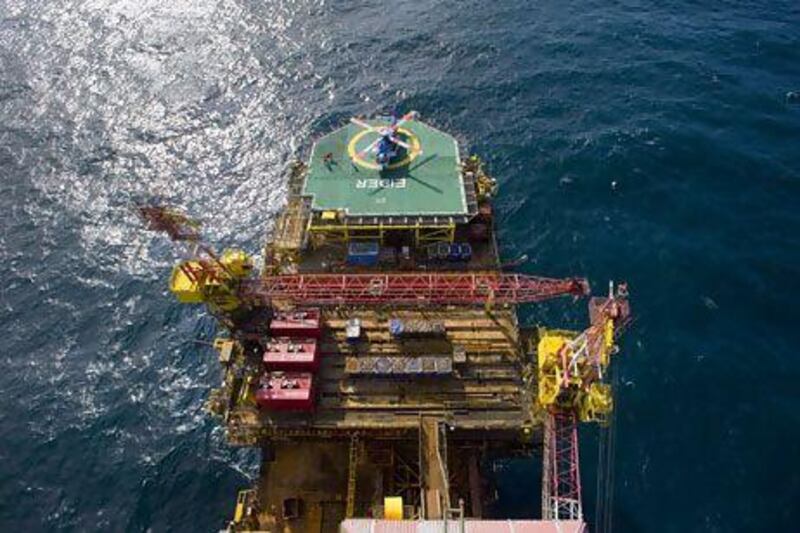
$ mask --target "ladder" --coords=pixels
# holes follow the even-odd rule
[[[356,483],[357,479],[357,469],[359,457],[358,449],[359,445],[359,441],[358,434],[353,434],[350,440],[349,457],[347,493],[346,506],[346,518],[350,518],[354,517],[355,507]]]

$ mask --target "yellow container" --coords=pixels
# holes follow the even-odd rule
[[[402,497],[384,497],[384,520],[403,520],[403,501]]]

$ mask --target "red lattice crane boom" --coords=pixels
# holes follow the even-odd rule
[[[581,483],[579,465],[578,416],[573,412],[554,411],[549,413],[545,419],[543,466],[543,518],[550,520],[583,520]]]
[[[178,210],[165,206],[154,203],[152,204],[143,204],[135,206],[136,213],[147,225],[147,229],[153,231],[164,232],[169,236],[171,240],[178,242],[198,242],[200,237],[199,230],[199,223],[189,218]]]
[[[146,204],[139,204],[134,206],[135,212],[146,225],[148,230],[165,233],[169,238],[183,249],[185,254],[196,257],[196,260],[182,263],[177,267],[191,280],[196,281],[205,276],[218,280],[217,269],[230,274],[229,268],[219,258],[214,249],[202,240],[200,232],[200,223],[190,218],[175,208],[155,202]]]
[[[515,274],[489,273],[462,273],[441,272],[433,273],[314,274],[280,275],[244,281],[241,290],[244,298],[268,303],[273,300],[288,300],[304,304],[322,305],[341,304],[453,304],[518,304],[541,301],[564,295],[583,296],[589,293],[589,283],[583,278],[556,279]]]

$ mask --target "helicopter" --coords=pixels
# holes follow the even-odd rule
[[[398,138],[396,134],[399,128],[408,121],[416,117],[417,113],[412,110],[398,119],[397,111],[393,109],[390,125],[385,127],[376,127],[354,117],[349,120],[355,124],[370,131],[378,133],[379,137],[374,141],[370,145],[358,152],[358,157],[362,157],[371,152],[375,153],[375,162],[379,165],[381,170],[386,170],[393,159],[398,156],[399,151],[398,147],[408,150],[411,148],[409,144]]]

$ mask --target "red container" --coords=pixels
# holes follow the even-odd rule
[[[261,408],[276,411],[298,411],[309,412],[314,410],[313,377],[311,373],[303,372],[266,372],[260,380],[256,393],[256,401]]]
[[[319,362],[316,339],[275,338],[267,341],[263,357],[263,362],[268,370],[300,371],[315,372],[319,369]]]
[[[321,330],[320,327],[320,310],[316,308],[311,309],[305,309],[286,312],[277,312],[272,319],[270,326],[270,331],[273,337],[315,338],[319,338]]]

